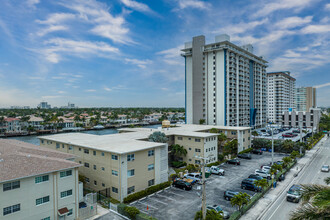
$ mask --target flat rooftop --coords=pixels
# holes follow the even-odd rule
[[[161,131],[167,136],[177,135],[200,138],[204,138],[216,136],[219,134],[206,132],[208,129],[215,128],[222,130],[231,130],[233,131],[250,129],[250,127],[231,127],[223,126],[201,125],[191,125],[181,124],[176,127],[166,128],[162,129],[160,124],[160,128],[123,128],[118,130],[122,133],[103,135],[97,135],[82,133],[67,133],[44,136],[40,136],[39,139],[52,141],[60,143],[71,144],[77,146],[109,152],[118,154],[122,154],[144,150],[157,147],[164,146],[164,143],[148,142],[148,138],[154,131]]]
[[[81,165],[72,161],[76,156],[70,154],[64,153],[58,151],[45,148],[24,142],[16,140],[10,139],[0,139],[0,183],[13,180],[40,175],[57,171],[64,170],[81,166]]]

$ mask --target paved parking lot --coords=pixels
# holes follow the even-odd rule
[[[193,219],[195,214],[201,207],[201,191],[196,188],[200,185],[195,185],[191,191],[187,191],[172,187],[131,204],[131,205],[136,207],[142,212],[147,213],[160,220],[165,219]],[[255,192],[247,190],[242,190],[240,187],[241,181],[246,178],[263,164],[271,162],[271,153],[266,152],[262,155],[252,155],[252,160],[247,160],[241,159],[241,165],[239,166],[228,164],[221,165],[225,171],[225,176],[212,175],[207,179],[206,186],[206,194],[207,204],[213,205],[216,204],[221,206],[226,211],[230,213],[234,212],[236,208],[231,206],[230,202],[225,200],[223,196],[225,190],[229,190],[245,192],[252,196]],[[274,153],[274,161],[280,160],[285,155]]]

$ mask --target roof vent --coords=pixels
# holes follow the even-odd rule
[[[32,157],[30,156],[32,155],[27,155],[28,158]]]
[[[0,162],[4,161],[2,160],[4,159],[0,158]]]

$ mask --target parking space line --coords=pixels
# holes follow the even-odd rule
[[[177,201],[175,199],[168,197],[158,194],[156,195],[158,196],[172,201]]]
[[[166,192],[177,196],[184,197],[185,197],[185,196],[171,192],[167,191]]]
[[[189,194],[193,194],[194,196],[195,193],[187,191],[184,191],[179,189],[173,188],[174,189],[176,190],[174,191],[188,193]]]
[[[156,199],[152,197],[148,197],[148,199],[152,200],[159,203],[166,205],[168,205],[168,203],[163,202]]]
[[[144,205],[149,207],[147,208],[151,208],[157,210],[159,209],[151,205],[138,201],[138,203]]]

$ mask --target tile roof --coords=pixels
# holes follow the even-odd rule
[[[35,145],[11,139],[0,139],[0,182],[4,182],[8,181],[52,172],[82,166],[79,164],[69,160],[74,158],[75,156],[70,154],[64,153],[49,149],[40,147]]]

